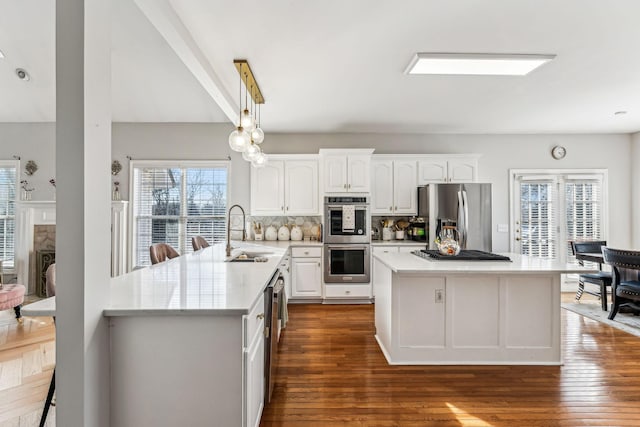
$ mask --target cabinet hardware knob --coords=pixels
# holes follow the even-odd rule
[[[345,189],[347,189],[347,184],[344,184],[343,187]]]
[[[321,265],[321,264],[319,261],[317,265],[318,265],[319,268]]]
[[[287,205],[286,210],[289,210],[289,207]]]
[[[393,211],[393,206],[390,206],[389,210],[392,211]]]
[[[395,208],[396,212],[398,209],[396,205]]]
[[[352,292],[348,290],[345,291],[346,294],[350,294]]]
[[[256,318],[259,319],[264,319],[265,316],[264,313],[261,313],[257,315]]]
[[[284,206],[281,206],[281,210],[284,210]]]
[[[307,255],[309,254],[309,251],[305,251],[304,254]]]

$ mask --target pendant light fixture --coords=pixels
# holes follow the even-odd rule
[[[258,119],[255,123],[255,125],[250,134],[252,139],[255,144],[261,144],[264,140],[264,133],[262,129],[260,127],[260,108],[258,104],[257,108],[258,114]]]
[[[264,141],[264,133],[260,127],[260,116],[259,118],[260,105],[265,102],[254,76],[248,63],[246,60],[234,60],[234,64],[240,75],[241,81],[245,87],[245,101],[243,110],[241,101],[242,91],[242,87],[240,90],[240,107],[239,126],[230,136],[229,141],[231,148],[242,153],[243,159],[251,162],[252,166],[257,168],[264,167],[268,161],[268,157],[263,151],[259,145]],[[240,140],[239,134],[242,134],[242,141],[232,144],[232,140],[235,132],[239,135],[234,141]],[[251,95],[251,112],[249,109],[247,95]]]
[[[238,127],[229,135],[229,145],[231,149],[237,152],[244,152],[250,144],[250,134],[243,128],[241,118]],[[242,116],[242,104],[241,100],[242,94],[242,76],[241,74],[239,95],[240,109],[240,119]],[[242,64],[240,64],[240,72],[242,72]]]

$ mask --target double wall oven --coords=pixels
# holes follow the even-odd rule
[[[370,228],[369,201],[367,197],[327,196],[325,200],[324,208],[325,220],[324,250],[325,255],[324,283],[368,283],[370,279]]]

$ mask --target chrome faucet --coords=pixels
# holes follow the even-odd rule
[[[230,242],[230,230],[231,232],[230,223],[231,211],[237,206],[242,212],[243,217],[242,226],[243,226],[242,231],[242,241],[246,241],[246,218],[244,209],[238,204],[235,204],[230,207],[228,212],[227,231],[227,235],[226,256],[230,258],[232,248]],[[236,231],[238,230],[233,230]]]

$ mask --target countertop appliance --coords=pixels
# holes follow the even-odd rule
[[[454,226],[459,232],[461,249],[471,249],[491,252],[492,248],[492,211],[491,206],[492,200],[491,183],[448,183],[446,184],[429,184],[418,188],[418,215],[425,218],[428,223],[429,229],[428,234],[429,238],[428,249],[437,249],[433,240],[439,235],[442,226]]]
[[[278,322],[280,309],[280,305],[284,303],[284,281],[283,276],[278,269],[272,277],[268,285],[265,289],[264,309],[265,317],[265,355],[264,359],[265,363],[265,393],[264,398],[266,404],[270,402],[275,382],[278,353]]]
[[[445,255],[436,250],[420,250],[412,252],[416,255],[423,258],[429,258],[438,260],[467,261],[512,261],[509,257],[489,252],[476,250],[461,250],[459,254],[455,256]]]

